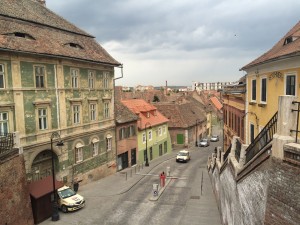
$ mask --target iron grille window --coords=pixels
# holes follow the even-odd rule
[[[286,78],[286,95],[291,95],[295,96],[295,92],[296,76],[294,75],[287,75]]]

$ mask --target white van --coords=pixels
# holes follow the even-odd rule
[[[66,212],[73,211],[77,210],[85,206],[85,202],[84,198],[80,195],[78,194],[69,187],[67,186],[63,186],[57,190],[58,196],[58,205],[61,210],[66,213]]]
[[[182,150],[178,152],[176,158],[176,162],[188,162],[190,159],[190,155],[189,151],[185,150]]]

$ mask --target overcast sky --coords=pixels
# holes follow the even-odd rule
[[[167,80],[169,86],[174,85],[191,86],[193,81],[203,82],[230,81],[236,81],[245,74],[240,68],[247,64],[268,50],[292,28],[299,20],[300,0],[294,0],[46,0],[46,6],[53,11],[85,31],[96,37],[97,41],[118,61],[124,65],[124,78],[117,80],[116,85],[130,86],[143,85],[164,86]],[[116,68],[116,77],[120,76],[120,70]]]

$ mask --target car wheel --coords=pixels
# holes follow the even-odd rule
[[[61,208],[64,213],[67,213],[68,211],[67,207],[64,205],[63,204]]]

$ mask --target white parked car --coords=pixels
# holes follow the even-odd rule
[[[185,150],[180,150],[182,151],[179,151],[176,157],[176,162],[188,162],[191,158],[190,159],[190,155],[189,151]]]
[[[210,139],[210,141],[214,142],[218,142],[219,140],[219,136],[217,135],[212,135]]]
[[[77,210],[85,206],[85,200],[82,196],[78,194],[69,187],[68,186],[64,186],[60,188],[57,191],[59,199],[58,200],[58,205],[61,210],[66,213],[66,212],[73,211]]]

